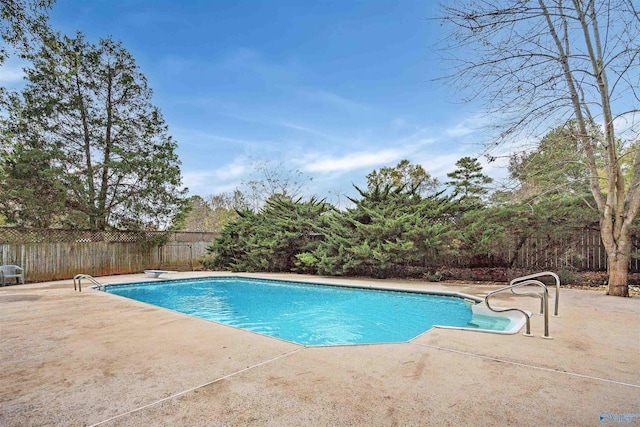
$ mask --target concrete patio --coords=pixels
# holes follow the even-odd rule
[[[505,425],[524,426],[555,425],[640,425],[640,297],[610,298],[601,292],[561,289],[559,318],[550,318],[552,340],[542,339],[542,316],[532,317],[532,337],[434,329],[407,343],[380,345],[328,347],[305,347],[144,304],[88,288],[86,281],[82,293],[74,292],[72,280],[0,287],[0,426],[62,425],[69,426],[352,426]],[[393,287],[455,291],[481,296],[496,288],[488,285],[334,279],[292,275],[263,274],[254,276],[335,283],[362,283]],[[506,294],[496,300],[501,307],[516,304],[535,313],[539,305],[533,298],[517,298]],[[148,280],[141,274],[97,278],[102,284]],[[217,273],[173,273],[166,278],[200,277]]]

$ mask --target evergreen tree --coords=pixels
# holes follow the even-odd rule
[[[494,266],[511,267],[518,258],[523,244],[530,238],[536,238],[540,245],[538,249],[541,253],[550,248],[566,248],[571,246],[571,242],[580,238],[585,230],[598,228],[597,212],[586,205],[581,195],[563,194],[551,194],[535,203],[505,203],[481,209],[476,209],[465,212],[456,222],[456,227],[451,229],[450,240],[456,244],[451,248],[456,255],[472,259],[482,258]],[[571,254],[570,250],[565,254]],[[557,255],[566,256],[562,253]]]
[[[21,55],[25,55],[39,45],[42,39],[48,37],[49,31],[47,24],[48,18],[46,12],[56,0],[2,0],[0,3],[0,37],[4,43],[0,43],[0,66],[2,66],[8,57],[10,49],[16,49]]]
[[[541,196],[545,197],[551,194],[562,194],[583,195],[594,202],[589,189],[589,177],[585,165],[585,155],[578,136],[578,130],[573,120],[552,130],[545,135],[534,150],[511,156],[509,168],[510,176],[516,183],[518,187],[514,195],[520,201],[529,200],[534,201]],[[599,138],[597,127],[591,126],[591,131],[594,138]],[[602,158],[598,163],[603,164]]]
[[[151,103],[151,91],[133,58],[121,44],[110,39],[101,39],[97,45],[87,42],[79,32],[75,38],[64,37],[42,47],[39,52],[31,57],[32,66],[26,69],[28,83],[21,97],[13,97],[7,117],[2,118],[2,157],[6,179],[3,183],[1,211],[13,222],[22,225],[53,225],[86,227],[97,230],[113,227],[132,229],[147,227],[165,229],[184,207],[186,189],[181,189],[181,179],[176,147],[158,108]]]
[[[454,187],[454,197],[459,197],[462,201],[471,205],[481,205],[482,199],[488,192],[486,185],[492,182],[492,178],[487,176],[482,173],[482,167],[476,158],[468,157],[464,157],[456,162],[457,169],[447,175],[451,180],[446,183]]]
[[[362,197],[358,200],[352,200],[356,206],[343,213],[328,217],[323,233],[324,237],[313,254],[316,259],[319,273],[330,275],[360,275],[380,277],[419,275],[427,269],[428,257],[436,254],[446,246],[440,239],[451,222],[453,206],[448,198],[444,198],[440,194],[424,198],[414,194],[403,192],[403,188],[396,188],[375,186],[365,191],[356,188]]]
[[[209,257],[205,262],[208,267],[236,271],[300,271],[309,272],[314,269],[309,263],[309,254],[315,250],[321,235],[317,232],[325,214],[331,210],[331,206],[314,198],[305,202],[300,199],[294,201],[286,197],[276,196],[267,201],[265,206],[260,212],[256,213],[248,209],[238,211],[238,218],[230,222],[222,229],[221,234],[208,249]]]

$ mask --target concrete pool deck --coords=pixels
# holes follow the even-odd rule
[[[507,425],[524,426],[555,425],[640,425],[640,297],[625,298],[607,297],[602,292],[561,289],[559,318],[550,317],[551,340],[542,339],[542,315],[532,317],[532,338],[518,335],[501,335],[456,330],[434,329],[407,343],[333,347],[305,347],[89,289],[85,280],[82,293],[74,292],[72,280],[0,287],[0,425],[131,426],[350,426]],[[374,284],[382,286],[450,291],[482,296],[497,287],[486,285],[337,279],[295,275],[245,274],[249,276],[332,283]],[[539,303],[536,299],[504,295],[495,301],[504,307],[515,304],[536,313]],[[97,278],[102,284],[150,280],[142,274]],[[230,274],[189,272],[166,275],[167,279]]]

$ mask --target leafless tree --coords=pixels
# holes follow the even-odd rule
[[[308,177],[298,169],[289,168],[281,162],[260,161],[253,164],[254,171],[251,179],[243,182],[240,190],[248,207],[257,213],[264,205],[266,201],[274,197],[279,198],[294,199],[302,196],[307,184],[312,178]]]
[[[584,163],[588,171],[590,189],[595,199],[600,218],[601,234],[607,253],[609,270],[608,295],[628,296],[628,268],[631,251],[630,229],[640,207],[640,143],[638,145],[640,93],[640,16],[634,0],[463,0],[442,5],[440,21],[447,27],[449,36],[443,44],[453,63],[448,80],[468,98],[484,102],[490,115],[495,119],[499,130],[491,144],[513,143],[519,139],[542,135],[552,128],[571,120],[575,120],[577,136],[584,151]],[[628,157],[633,159],[629,178],[625,183],[623,164]],[[596,138],[589,130],[593,122],[603,129]]]

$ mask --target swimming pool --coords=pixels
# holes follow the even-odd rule
[[[212,277],[212,278],[169,280],[136,283],[128,285],[109,285],[102,287],[107,292],[217,322],[309,346],[316,346],[405,342],[415,338],[435,326],[503,331],[512,325],[510,318],[486,314],[474,314],[471,301],[458,297],[375,289],[367,289],[239,277]]]

